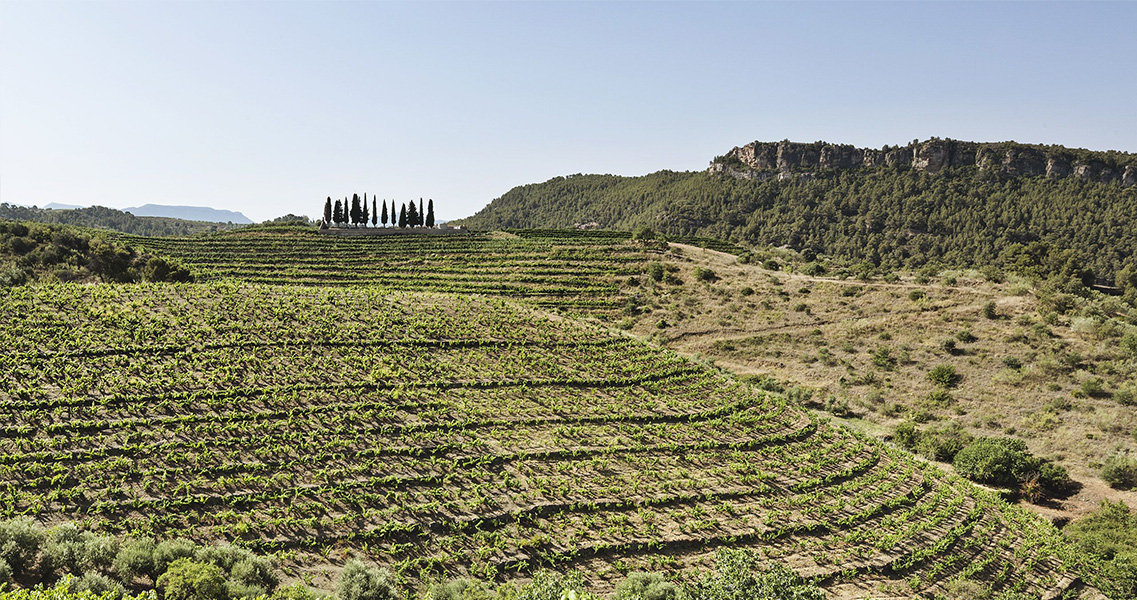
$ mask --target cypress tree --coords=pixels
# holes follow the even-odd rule
[[[332,210],[332,202],[330,196],[328,196],[324,207],[323,218],[325,225],[331,226],[332,218],[333,215]]]
[[[361,221],[364,227],[367,227],[370,220],[369,210],[369,206],[366,200],[366,193],[364,199],[361,205]]]
[[[407,214],[406,205],[404,202],[401,206],[398,224],[399,228],[405,228],[407,224]]]
[[[423,200],[420,196],[420,200],[418,208],[417,217],[417,223],[420,227],[425,223],[425,212],[423,209]]]
[[[417,209],[412,199],[408,208],[407,215],[407,222],[409,226],[414,227],[418,225],[418,218]]]
[[[360,221],[361,216],[360,203],[360,199],[358,194],[353,194],[351,207],[349,217],[350,215],[351,225],[357,225]]]
[[[433,200],[429,199],[427,207],[427,213],[425,223],[427,228],[433,228],[435,225],[435,218]]]
[[[388,222],[388,213],[386,200],[385,199],[382,208],[381,217],[381,221],[384,227],[386,227]]]
[[[379,214],[377,208],[377,200],[373,196],[372,201],[372,207],[371,211],[372,225],[377,227]]]
[[[333,223],[338,226],[343,220],[343,213],[342,208],[341,201],[337,199],[334,206]]]

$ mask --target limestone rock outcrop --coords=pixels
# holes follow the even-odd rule
[[[813,178],[819,171],[870,168],[907,168],[930,173],[938,173],[951,168],[974,167],[979,170],[1014,177],[1044,176],[1051,179],[1071,177],[1102,183],[1117,181],[1124,187],[1137,185],[1137,155],[1113,152],[1106,153],[1069,149],[1059,146],[1043,146],[1020,144],[1014,142],[982,143],[933,138],[922,142],[916,140],[904,146],[886,146],[878,150],[823,142],[801,143],[785,140],[778,142],[754,142],[734,149],[712,162],[709,172],[727,174],[748,179],[764,179],[776,177],[780,180],[800,180]]]

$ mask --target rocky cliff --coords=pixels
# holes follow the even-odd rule
[[[1053,179],[1071,177],[1102,183],[1118,182],[1123,188],[1137,184],[1137,155],[1119,152],[1098,152],[1054,146],[1029,145],[1012,142],[982,143],[933,138],[926,141],[914,141],[905,146],[886,146],[880,149],[860,148],[823,142],[799,143],[786,140],[779,142],[754,142],[734,149],[712,161],[709,172],[726,174],[745,179],[809,179],[826,170],[888,167],[905,168],[935,173],[951,168],[974,167],[982,171],[1007,176],[1042,176]]]

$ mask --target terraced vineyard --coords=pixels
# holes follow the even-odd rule
[[[201,281],[232,278],[259,283],[317,285],[376,285],[391,289],[491,295],[524,299],[541,306],[587,311],[612,309],[619,304],[617,279],[644,272],[644,263],[652,254],[650,247],[629,241],[627,234],[618,238],[585,232],[581,235],[540,235],[540,231],[523,237],[507,234],[432,235],[426,234],[347,236],[320,234],[309,228],[290,227],[252,228],[208,236],[187,238],[153,238],[119,235],[119,241],[166,255],[191,268]]]
[[[900,597],[942,593],[964,579],[1051,597],[1081,586],[1063,540],[1050,524],[906,454],[818,419],[777,395],[753,389],[704,366],[621,335],[501,299],[341,286],[280,286],[220,283],[24,287],[0,290],[0,424],[0,510],[5,516],[28,514],[47,521],[84,520],[102,530],[232,541],[279,555],[300,572],[342,563],[347,555],[365,556],[413,579],[446,573],[507,580],[544,567],[583,568],[602,590],[631,568],[689,573],[721,546],[753,547],[813,578],[837,597]],[[244,262],[225,240],[203,246],[195,269],[211,263],[215,277],[264,269],[271,251],[246,238]],[[430,263],[495,268],[495,248],[531,242],[479,237],[459,241],[468,253]],[[318,280],[336,270],[314,263],[266,273],[265,278]],[[359,256],[362,265],[395,256],[372,247]],[[440,284],[477,287],[477,279],[438,275]],[[338,247],[338,240],[297,236],[296,242]],[[398,279],[359,267],[359,277]],[[563,289],[534,284],[534,294]],[[306,264],[300,252],[284,264]],[[501,260],[542,262],[514,255]]]

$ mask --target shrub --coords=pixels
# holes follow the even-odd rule
[[[953,365],[941,364],[935,367],[927,374],[927,378],[935,384],[945,388],[950,388],[955,386],[958,382],[960,378]]]
[[[259,587],[269,591],[273,590],[278,584],[279,580],[275,572],[274,566],[270,559],[254,556],[250,556],[234,563],[230,571],[230,577],[233,581],[243,585]]]
[[[12,573],[11,574],[11,569],[6,561],[0,558],[0,590],[3,590],[4,586],[10,581]]]
[[[684,596],[689,600],[823,600],[826,596],[818,587],[808,582],[784,565],[774,564],[764,568],[756,551],[749,549],[718,549],[715,559],[716,571],[706,575],[699,581],[685,587]]]
[[[967,343],[971,343],[979,339],[972,333],[970,329],[963,329],[956,333],[956,337],[960,342]]]
[[[633,572],[616,586],[613,596],[614,600],[679,600],[679,588],[673,584],[665,581],[662,575],[657,573]]]
[[[951,462],[962,449],[972,442],[974,438],[964,430],[958,422],[949,422],[937,428],[932,428],[920,433],[916,446],[918,452],[929,459],[944,462]]]
[[[317,595],[309,588],[299,583],[291,585],[279,587],[275,589],[270,597],[271,600],[318,600]]]
[[[953,467],[963,476],[980,483],[1002,486],[1016,486],[1027,479],[1035,470],[1027,452],[1025,443],[1021,440],[1008,438],[979,438],[960,450],[953,460]]]
[[[437,583],[431,586],[428,591],[426,600],[496,600],[497,594],[482,581],[462,578]]]
[[[637,241],[644,240],[651,240],[656,239],[656,234],[651,228],[645,225],[639,227],[633,232],[632,239]]]
[[[717,274],[711,268],[698,267],[695,268],[693,273],[695,278],[700,281],[707,282],[713,282],[718,280]]]
[[[982,314],[985,318],[990,319],[997,319],[998,315],[995,301],[989,301],[983,305],[982,310]]]
[[[943,388],[937,388],[928,394],[925,401],[930,405],[941,408],[947,407],[954,403],[955,400],[947,390]]]
[[[1117,389],[1113,392],[1112,396],[1115,401],[1123,405],[1129,406],[1137,404],[1137,390],[1131,386],[1125,386]]]
[[[120,598],[127,593],[122,584],[105,575],[95,572],[87,572],[74,582],[71,587],[72,591],[81,592],[87,591],[97,595],[102,596],[101,600],[108,600]]]
[[[173,539],[171,540],[164,540],[156,544],[153,551],[154,568],[153,572],[158,575],[165,573],[169,565],[179,559],[194,557],[197,549],[193,543],[188,540],[182,539]]]
[[[659,282],[663,280],[665,273],[664,264],[657,262],[653,262],[648,265],[647,274],[654,281]]]
[[[1137,357],[1137,332],[1132,331],[1124,334],[1120,342],[1120,348],[1131,356],[1133,357]]]
[[[247,549],[229,544],[221,544],[205,546],[197,550],[194,557],[196,561],[214,564],[227,572],[231,571],[234,565],[242,561],[255,558],[255,555]]]
[[[803,274],[810,276],[819,276],[825,274],[826,270],[822,265],[817,262],[810,262],[804,266],[802,270]]]
[[[1113,502],[1103,501],[1097,510],[1082,518],[1071,523],[1063,530],[1063,534],[1074,542],[1079,550],[1105,563],[1090,581],[1112,598],[1137,598],[1137,543],[1137,517],[1123,501]]]
[[[400,600],[401,596],[392,580],[389,572],[356,560],[349,560],[339,578],[336,588],[336,595],[341,600]]]
[[[959,353],[959,348],[958,350],[956,339],[948,337],[942,340],[941,344],[941,348],[947,353],[951,355],[955,355]]]
[[[1137,486],[1137,460],[1125,453],[1115,453],[1104,461],[1101,471],[1101,478],[1114,489],[1129,489]]]
[[[927,296],[926,292],[922,290],[913,290],[908,294],[909,299],[913,301],[917,301],[926,298]]]
[[[168,564],[166,570],[157,580],[157,587],[163,592],[164,600],[225,600],[228,591],[223,571],[214,564],[197,562],[187,558],[178,558]]]
[[[851,413],[848,403],[845,399],[830,395],[826,400],[824,404],[824,410],[838,417],[842,417],[849,416]]]
[[[50,529],[42,549],[43,558],[47,564],[45,570],[53,570],[58,571],[62,574],[73,574],[77,576],[84,572],[87,567],[84,560],[85,550],[85,542],[83,534],[75,525],[68,523]]]
[[[128,583],[141,578],[147,578],[154,582],[158,574],[154,569],[154,555],[155,543],[151,538],[138,538],[124,543],[114,559],[113,565],[114,571],[121,578]]]
[[[12,577],[19,577],[30,572],[36,564],[45,535],[44,530],[30,518],[18,518],[0,522],[0,561],[4,561],[8,566]]]
[[[797,386],[793,386],[787,389],[786,389],[784,394],[787,400],[798,405],[804,405],[809,402],[813,395],[813,390],[803,387]]]
[[[1099,377],[1088,377],[1081,382],[1080,389],[1087,397],[1098,397],[1106,395],[1104,388],[1104,381]]]
[[[1044,490],[1053,493],[1060,492],[1068,489],[1073,485],[1073,481],[1070,477],[1066,468],[1044,459],[1038,467],[1038,474],[1037,478]]]
[[[871,357],[873,364],[878,367],[885,370],[891,370],[897,365],[897,359],[891,355],[891,351],[886,347],[878,347],[872,352]]]
[[[768,270],[777,271],[781,269],[781,264],[777,260],[773,259],[768,259],[763,263],[763,267]]]

